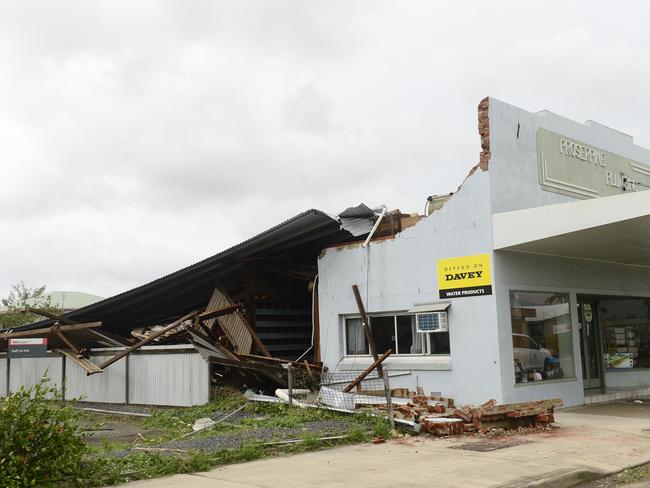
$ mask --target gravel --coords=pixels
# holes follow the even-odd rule
[[[75,408],[90,408],[113,411],[117,412],[134,413],[151,413],[152,409],[150,407],[137,405],[114,404],[110,403],[88,402],[75,402]]]
[[[252,412],[246,412],[245,409],[230,415],[233,411],[221,410],[216,410],[211,414],[211,419],[217,421],[227,416],[229,417],[223,422],[230,424],[239,424],[242,420],[247,418],[256,419],[264,419],[265,417],[259,414]]]
[[[200,450],[210,452],[214,452],[224,449],[239,447],[247,441],[274,441],[294,439],[309,433],[314,433],[324,436],[330,435],[345,434],[351,430],[352,424],[346,421],[331,420],[305,422],[301,427],[291,428],[273,428],[259,427],[232,433],[226,433],[203,437],[190,437],[153,446],[146,446],[156,449]],[[127,450],[110,453],[114,456],[123,456],[139,450]]]

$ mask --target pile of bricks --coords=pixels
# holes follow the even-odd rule
[[[546,426],[554,422],[554,409],[563,404],[561,399],[555,399],[517,403],[503,404],[499,405],[495,400],[490,400],[478,407],[471,406],[455,407],[452,399],[436,396],[426,396],[418,393],[410,393],[408,404],[393,404],[393,410],[395,418],[413,421],[418,427],[421,432],[428,432],[437,436],[459,435],[468,432],[475,433],[488,431],[495,428],[506,429],[516,429],[522,427],[537,428]]]

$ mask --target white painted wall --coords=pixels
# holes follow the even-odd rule
[[[494,253],[493,278],[495,285],[500,356],[502,360],[501,379],[504,401],[515,401],[559,397],[568,405],[583,404],[584,398],[581,371],[576,294],[590,294],[650,296],[650,270],[646,268],[573,260],[502,251]],[[631,137],[596,123],[584,124],[575,122],[547,111],[534,114],[491,98],[489,108],[491,155],[489,170],[491,212],[495,213],[573,201],[574,198],[543,190],[538,179],[536,128],[541,127],[650,165],[650,151],[634,145]],[[576,379],[572,381],[529,383],[515,386],[512,355],[509,291],[515,289],[566,292],[570,294],[572,305],[572,324]],[[633,386],[650,385],[650,372],[628,373],[607,373],[606,379],[609,386]],[[519,123],[519,139],[515,135]],[[540,220],[539,225],[544,226],[545,222]]]
[[[342,321],[345,315],[358,313],[351,286],[358,284],[368,313],[406,311],[416,303],[438,301],[437,273],[436,260],[442,258],[491,252],[491,225],[489,205],[489,175],[477,169],[443,208],[401,233],[394,239],[371,243],[366,250],[359,246],[326,249],[319,260],[319,293],[321,332],[321,350],[324,363],[330,369],[362,369],[370,363],[369,359],[344,359]],[[407,386],[413,389],[419,384],[428,392],[435,391],[454,398],[461,403],[480,403],[492,398],[501,400],[500,370],[498,354],[495,301],[493,296],[453,298],[449,313],[451,357],[389,358],[386,363],[389,370],[412,370],[413,374],[392,379],[391,387]]]
[[[439,211],[398,235],[395,239],[372,243],[367,250],[355,246],[327,249],[319,260],[321,339],[321,350],[324,363],[330,369],[362,369],[371,363],[367,358],[344,358],[342,320],[346,314],[355,315],[357,310],[351,288],[352,284],[358,285],[369,313],[406,311],[415,303],[436,301],[438,297],[436,270],[436,259],[480,253],[491,253],[494,296],[455,298],[449,311],[451,358],[389,358],[386,363],[390,370],[412,371],[411,375],[392,379],[392,386],[424,386],[425,391],[435,391],[456,398],[459,403],[480,403],[490,398],[500,401],[516,401],[560,397],[570,406],[584,402],[575,302],[577,293],[626,294],[650,297],[650,273],[649,269],[513,253],[493,252],[491,214],[573,201],[572,197],[542,190],[538,174],[536,132],[540,127],[640,162],[650,164],[650,151],[634,145],[631,137],[596,123],[578,123],[547,111],[532,113],[490,98],[489,107],[491,157],[487,173],[479,170],[465,181],[460,191]],[[513,364],[509,293],[511,289],[568,292],[572,300],[573,343],[576,379],[515,386]],[[623,377],[623,373],[608,373],[607,378],[617,385],[644,381],[643,375]]]
[[[536,134],[538,128],[543,128],[620,155],[650,165],[650,150],[634,145],[632,137],[594,122],[579,123],[548,111],[533,113],[505,103],[490,97],[489,104],[490,143],[491,156],[489,164],[491,199],[491,211],[495,213],[566,202],[575,200],[572,197],[542,190],[538,179],[537,146]],[[516,136],[519,124],[519,137]]]

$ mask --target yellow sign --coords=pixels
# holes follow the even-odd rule
[[[452,298],[473,296],[492,295],[492,281],[490,267],[490,258],[489,254],[479,254],[476,255],[439,259],[437,263],[439,298]]]

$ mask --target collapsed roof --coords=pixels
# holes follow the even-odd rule
[[[315,264],[315,259],[323,248],[351,239],[351,234],[342,229],[338,221],[322,211],[310,209],[276,226],[209,258],[143,285],[79,309],[63,314],[61,317],[79,322],[102,321],[102,328],[113,333],[128,336],[133,328],[168,323],[191,311],[205,306],[218,282],[224,281],[252,260],[257,262],[264,261],[270,265],[279,265],[289,260],[295,265],[302,263],[307,267]],[[56,322],[52,318],[12,329],[13,332],[49,327]]]

